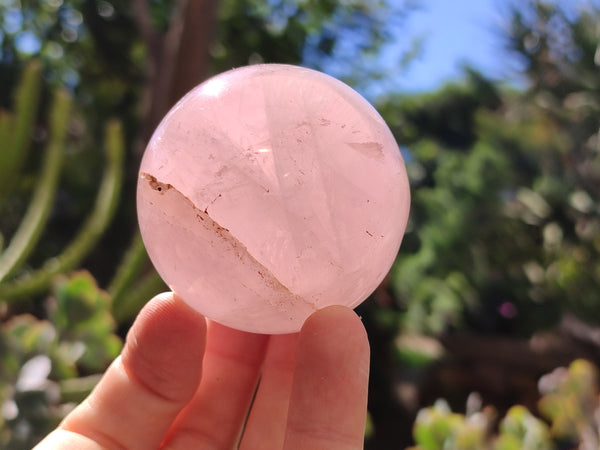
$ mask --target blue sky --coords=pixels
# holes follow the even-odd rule
[[[408,16],[405,33],[409,36],[422,39],[421,53],[398,79],[398,85],[404,91],[422,91],[434,88],[443,82],[460,77],[462,64],[468,62],[489,74],[498,75],[506,73],[509,57],[503,50],[500,34],[501,18],[497,5],[497,0],[423,0],[423,7]]]
[[[410,37],[423,37],[422,53],[394,81],[395,87],[404,92],[417,92],[430,90],[440,86],[443,82],[460,78],[462,64],[468,63],[490,77],[511,80],[517,80],[518,62],[504,50],[501,32],[506,15],[502,11],[511,4],[511,0],[421,0],[422,7],[408,16],[403,34]],[[572,10],[594,3],[598,6],[599,0],[554,0],[560,4]],[[388,50],[394,52],[393,46]]]

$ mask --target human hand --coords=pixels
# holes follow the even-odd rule
[[[348,308],[340,306],[329,307],[312,314],[298,334],[266,336],[238,331],[207,320],[170,292],[154,297],[142,310],[129,333],[122,354],[114,361],[90,396],[66,417],[56,430],[46,437],[34,450],[63,449],[230,449],[362,449],[366,413],[369,349],[366,333],[358,316]]]

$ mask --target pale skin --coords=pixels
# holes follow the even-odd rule
[[[142,310],[128,335],[122,354],[114,361],[90,396],[67,416],[60,425],[37,446],[35,450],[62,449],[93,450],[102,449],[239,449],[243,450],[318,449],[341,450],[362,448],[366,414],[369,361],[369,346],[365,330],[358,316],[350,309],[340,306],[327,307],[310,316],[299,333],[291,335],[260,335],[237,331],[207,320],[170,292],[154,297]]]

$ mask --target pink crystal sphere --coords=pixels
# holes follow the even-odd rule
[[[406,225],[410,202],[409,186],[401,154],[391,132],[374,108],[350,87],[323,73],[295,66],[268,64],[238,68],[215,77],[192,89],[163,119],[148,145],[141,164],[137,192],[139,226],[148,252],[161,277],[183,300],[209,318],[233,328],[253,332],[273,334],[297,332],[310,313],[330,305],[356,306],[371,294],[389,270],[398,251]]]

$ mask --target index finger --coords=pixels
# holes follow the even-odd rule
[[[114,361],[98,385],[86,400],[73,411],[61,424],[61,426],[36,448],[82,448],[139,449],[158,448],[176,415],[192,396],[199,382],[206,337],[206,325],[204,317],[190,308],[170,292],[156,297],[145,306],[130,331],[122,355]]]

